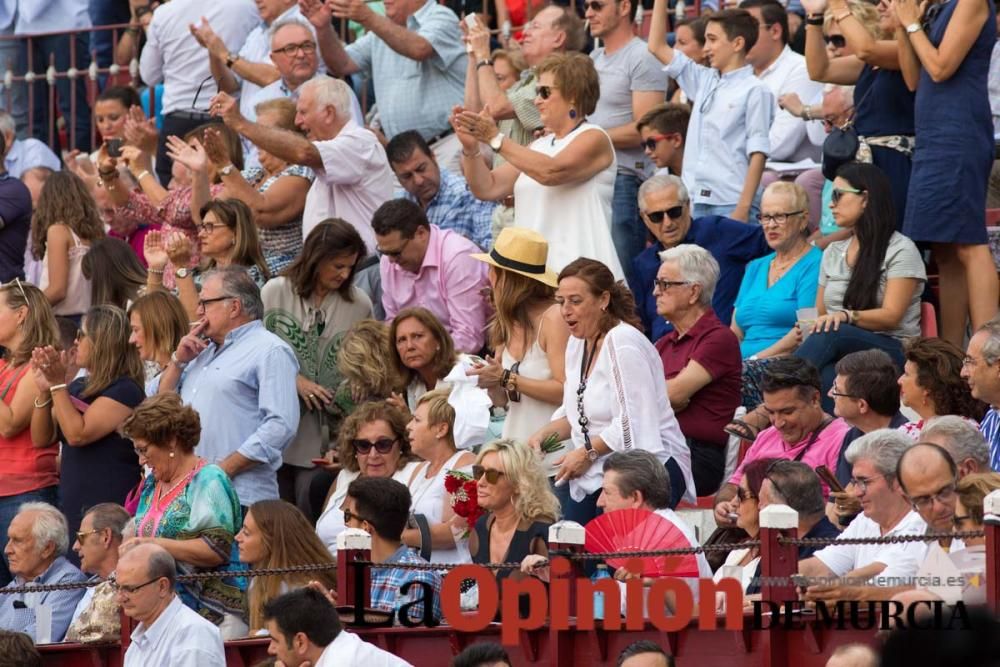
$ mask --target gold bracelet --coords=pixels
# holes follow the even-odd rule
[[[51,404],[53,400],[50,395],[50,397],[48,400],[40,404],[39,405],[37,397],[34,399],[33,404],[36,409],[40,409],[45,407]]]
[[[60,383],[62,384],[58,384],[50,386],[49,390],[50,394],[51,394],[58,390],[64,390],[68,387],[66,383]]]
[[[463,150],[462,155],[467,158],[473,158],[477,157],[481,155],[481,151],[480,150],[476,150],[476,152],[471,154],[467,153]]]

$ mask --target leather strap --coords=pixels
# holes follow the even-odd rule
[[[430,528],[429,523],[426,516],[422,514],[414,514],[413,518],[420,533],[421,539],[421,545],[419,554],[425,561],[430,562],[430,558],[432,551],[432,546]]]

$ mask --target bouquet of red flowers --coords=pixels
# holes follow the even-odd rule
[[[472,528],[480,517],[486,512],[478,505],[477,490],[477,482],[468,474],[455,470],[450,470],[445,476],[445,487],[450,496],[450,505],[455,514],[465,519],[469,530]]]

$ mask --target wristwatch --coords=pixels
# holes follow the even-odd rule
[[[919,22],[915,22],[905,27],[906,34],[912,34],[918,32],[923,28]]]
[[[493,59],[487,58],[478,61],[476,65],[476,71],[482,67],[487,66],[492,66],[494,63]]]
[[[593,462],[597,461],[599,457],[598,453],[591,443],[588,438],[585,442],[585,447],[586,455],[589,461]]]
[[[231,69],[236,61],[240,59],[241,56],[238,54],[227,53],[226,59],[225,60],[227,68]]]
[[[187,278],[190,272],[188,268],[182,267],[175,270],[175,277],[179,279]]]
[[[228,164],[219,170],[220,175],[224,176],[228,176],[235,170],[235,166],[232,164]]]
[[[187,366],[189,362],[183,362],[177,359],[176,352],[171,353],[170,361],[180,370],[183,370]]]
[[[504,135],[501,131],[489,141],[489,145],[493,151],[498,152],[501,148],[504,139]]]

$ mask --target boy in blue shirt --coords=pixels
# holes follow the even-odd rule
[[[649,50],[665,65],[664,71],[677,82],[692,103],[692,114],[685,143],[683,179],[691,196],[692,216],[718,215],[746,222],[756,218],[759,208],[758,189],[769,149],[769,133],[774,114],[775,102],[769,89],[755,77],[752,67],[746,63],[746,55],[756,42],[759,32],[758,21],[746,10],[726,10],[707,17],[704,51],[712,67],[701,66],[667,44],[665,35],[667,0],[656,0],[648,43]]]

